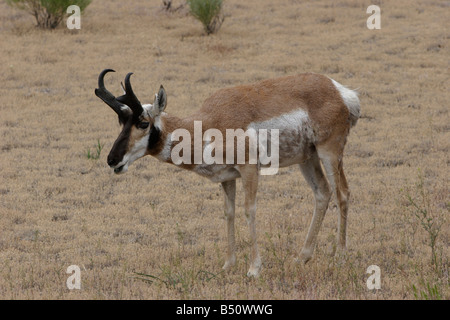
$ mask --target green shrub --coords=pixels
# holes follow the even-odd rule
[[[222,13],[222,0],[186,0],[190,8],[190,13],[203,24],[206,33],[209,34],[217,32],[220,28],[224,20],[224,17]]]
[[[5,0],[9,5],[25,10],[35,17],[37,24],[37,26],[41,28],[52,29],[56,28],[61,22],[66,15],[67,8],[71,5],[75,5],[79,6],[81,12],[90,4],[91,0]]]

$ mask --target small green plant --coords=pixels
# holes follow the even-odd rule
[[[222,13],[222,0],[187,0],[190,9],[190,13],[198,20],[203,24],[205,31],[207,35],[217,32],[220,28],[224,20],[224,17]]]
[[[419,181],[416,185],[416,196],[412,196],[407,190],[406,194],[406,198],[409,206],[412,207],[411,211],[425,231],[428,233],[429,245],[431,249],[431,264],[438,268],[438,260],[436,247],[439,234],[442,226],[444,222],[442,217],[435,212],[434,212],[429,193],[424,185],[424,179],[420,170],[419,171],[418,177]]]
[[[275,237],[270,234],[266,232],[265,234],[268,241],[269,245],[267,249],[272,255],[277,265],[277,269],[281,271],[281,276],[283,280],[286,275],[287,262],[289,258],[292,254],[291,245],[291,239],[290,241],[291,231],[289,227],[286,234],[284,238],[279,232]]]
[[[6,3],[10,5],[26,11],[35,17],[36,21],[38,27],[46,29],[54,29],[60,24],[63,18],[67,15],[66,10],[71,5],[77,5],[82,13],[92,0],[6,0]]]
[[[97,140],[97,144],[95,148],[94,153],[93,151],[92,153],[90,148],[88,148],[86,155],[88,159],[96,160],[100,158],[100,155],[103,148],[103,144],[100,143],[100,140]]]
[[[417,289],[415,285],[412,285],[414,296],[416,300],[442,300],[442,296],[439,289],[437,285],[431,286],[430,283],[426,283],[426,287],[425,290],[423,290]]]

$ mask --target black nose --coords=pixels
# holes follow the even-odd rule
[[[111,167],[112,167],[118,164],[120,162],[118,161],[112,157],[110,156],[108,156],[107,160],[107,164]]]

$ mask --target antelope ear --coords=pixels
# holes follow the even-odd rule
[[[158,94],[155,95],[155,99],[154,101],[153,108],[155,115],[155,116],[161,114],[159,113],[163,112],[167,104],[167,96],[164,88],[161,84]]]

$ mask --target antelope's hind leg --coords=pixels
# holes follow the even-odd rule
[[[304,263],[308,262],[312,257],[317,241],[317,236],[321,227],[331,196],[331,192],[327,181],[324,175],[317,152],[316,152],[304,163],[300,164],[301,171],[305,179],[313,191],[315,200],[315,206],[313,215],[308,232],[307,236],[300,254],[300,261]]]
[[[319,148],[319,155],[325,170],[328,180],[335,195],[339,206],[338,224],[337,249],[344,252],[346,249],[347,225],[348,205],[348,201],[350,193],[345,175],[344,175],[342,158],[341,153],[335,153],[337,154],[321,151]]]

